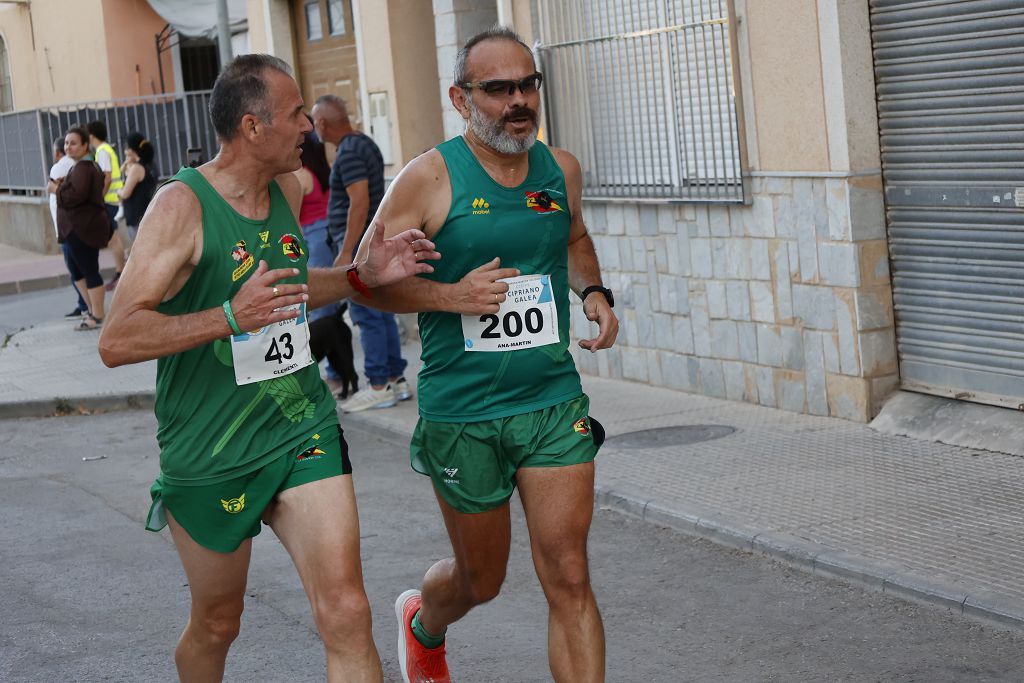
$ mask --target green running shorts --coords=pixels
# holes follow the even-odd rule
[[[594,461],[603,436],[603,430],[588,417],[589,397],[582,396],[541,410],[496,419],[464,423],[439,422],[420,419],[411,440],[411,465],[414,470],[430,477],[440,496],[457,511],[468,513],[477,513],[497,508],[510,498],[515,488],[515,475],[520,468],[559,467]]]
[[[260,468],[230,480],[208,485],[188,486],[169,484],[158,477],[150,489],[152,504],[147,518],[146,530],[159,531],[167,524],[165,510],[169,510],[178,524],[199,544],[213,551],[227,553],[235,551],[244,540],[260,534],[262,513],[281,491],[315,481],[353,472],[341,427],[331,426],[322,433],[315,434]]]

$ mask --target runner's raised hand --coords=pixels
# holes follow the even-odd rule
[[[417,274],[433,272],[433,267],[424,261],[441,259],[441,255],[435,249],[434,243],[427,239],[424,233],[417,229],[409,229],[390,238],[384,239],[385,227],[381,221],[375,220],[370,228],[365,261],[359,265],[359,277],[370,288],[388,285]]]

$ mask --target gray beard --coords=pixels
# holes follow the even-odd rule
[[[504,124],[487,118],[476,108],[471,99],[467,98],[471,114],[467,126],[470,131],[486,145],[495,151],[504,154],[520,154],[529,150],[537,140],[537,127],[524,137],[518,138],[504,130]]]

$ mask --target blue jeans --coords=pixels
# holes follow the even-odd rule
[[[70,275],[73,269],[71,262],[70,249],[66,242],[60,245],[66,267]],[[78,306],[79,310],[84,312],[89,310],[87,305],[81,293],[78,289],[72,276],[71,286],[78,296]]]
[[[327,242],[327,229],[328,223],[326,219],[302,226],[301,230],[305,241],[308,254],[307,267],[314,268],[328,268],[333,265],[334,257],[333,251]],[[336,302],[313,310],[308,312],[308,319],[310,323],[322,318],[332,316],[336,313],[340,304]],[[342,379],[342,374],[328,362],[327,367],[327,378],[334,380]]]
[[[349,309],[352,320],[360,329],[360,343],[364,353],[364,371],[371,385],[386,385],[390,378],[401,377],[408,363],[401,356],[400,337],[397,322],[394,314],[363,306],[350,300]]]
[[[334,255],[333,251],[327,242],[327,219],[319,221],[301,227],[308,253],[307,266],[311,268],[328,268],[333,265]],[[336,302],[323,307],[310,311],[308,316],[309,322],[333,315],[339,306]]]

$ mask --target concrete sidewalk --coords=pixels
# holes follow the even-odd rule
[[[61,254],[52,255],[22,250],[8,245],[0,244],[0,296],[60,287],[70,285],[70,277]],[[100,253],[100,269],[106,279],[114,273],[114,257],[108,249],[102,249]]]
[[[592,401],[592,413],[606,425],[609,438],[597,462],[598,503],[734,547],[765,554],[810,571],[855,582],[882,591],[1017,627],[1024,627],[1024,510],[1024,458],[881,434],[864,425],[680,393],[630,382],[584,377],[584,386]],[[109,370],[98,360],[95,332],[73,332],[71,323],[54,320],[14,334],[0,351],[0,416],[18,416],[151,405],[156,362]],[[408,438],[418,417],[414,400],[393,408],[342,416],[342,425],[354,422]],[[411,362],[407,377],[414,383],[419,347],[413,343],[404,349]]]

